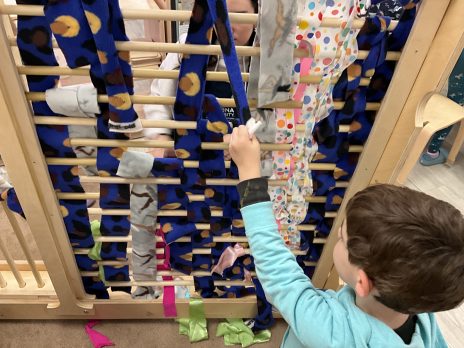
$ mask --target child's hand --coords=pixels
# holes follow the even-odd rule
[[[229,146],[229,150],[232,158],[238,168],[240,181],[256,178],[260,177],[260,144],[254,135],[251,140],[247,128],[244,126],[239,126],[233,130]]]

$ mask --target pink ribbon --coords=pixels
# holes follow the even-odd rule
[[[175,286],[163,286],[163,305],[164,313],[165,317],[177,317],[177,312],[175,302]],[[156,235],[162,238],[162,242],[158,242],[156,245],[157,248],[164,248],[164,262],[156,266],[158,270],[171,270],[170,263],[170,249],[168,245],[165,240],[164,235],[162,231],[158,230],[156,233]],[[163,276],[163,281],[172,281],[174,277],[170,276]],[[157,259],[162,259],[163,257],[161,255],[157,255]]]
[[[243,246],[242,246],[238,243],[237,242],[233,248],[230,246],[225,249],[221,255],[219,259],[217,264],[212,268],[212,272],[220,274],[222,276],[225,269],[231,267],[234,263],[238,257],[245,255],[245,252]]]
[[[300,59],[300,78],[309,75],[310,70],[313,58],[309,57],[305,57]],[[303,100],[305,90],[307,85],[303,83],[299,83],[293,97],[294,100],[301,101]],[[302,112],[301,108],[294,110],[295,123],[300,123],[300,117]],[[301,41],[298,48],[305,49],[311,49],[311,46],[306,42]]]
[[[313,59],[312,57],[305,57],[300,59],[300,78],[309,75]],[[303,83],[299,83],[294,94],[293,99],[297,101],[302,101],[304,96],[307,85]],[[294,118],[295,126],[301,122],[301,117],[302,111],[301,107],[294,110]],[[299,48],[302,49],[309,50],[313,55],[313,51],[311,46],[308,42],[304,41],[299,41]],[[289,178],[293,175],[295,168],[295,158],[292,157],[290,161],[290,168],[288,176]],[[298,138],[295,132],[295,137],[292,142],[294,145]]]
[[[108,337],[93,329],[93,327],[99,322],[96,320],[90,320],[85,326],[85,330],[92,344],[95,348],[101,348],[111,346],[115,346],[115,345]]]

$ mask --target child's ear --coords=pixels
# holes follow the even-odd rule
[[[357,270],[357,281],[354,289],[356,293],[359,297],[365,297],[369,295],[373,289],[373,283],[372,281],[362,269]]]

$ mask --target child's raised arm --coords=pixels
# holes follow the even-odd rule
[[[278,309],[300,342],[309,347],[344,347],[346,342],[344,335],[347,330],[346,311],[333,295],[331,291],[326,292],[315,289],[311,282],[297,263],[294,255],[285,245],[278,231],[269,196],[267,192],[267,180],[260,177],[260,147],[256,138],[249,139],[246,127],[242,126],[235,129],[232,135],[230,145],[230,153],[239,170],[240,183],[238,187],[241,197],[242,211],[246,232],[254,259],[257,274],[268,300]]]

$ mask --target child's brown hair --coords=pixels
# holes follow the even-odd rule
[[[347,245],[350,262],[364,270],[378,291],[377,300],[392,309],[402,313],[412,313],[435,312],[451,309],[459,305],[464,300],[464,218],[460,211],[447,203],[411,189],[383,184],[369,187],[357,193],[348,203],[346,217],[348,241]]]

